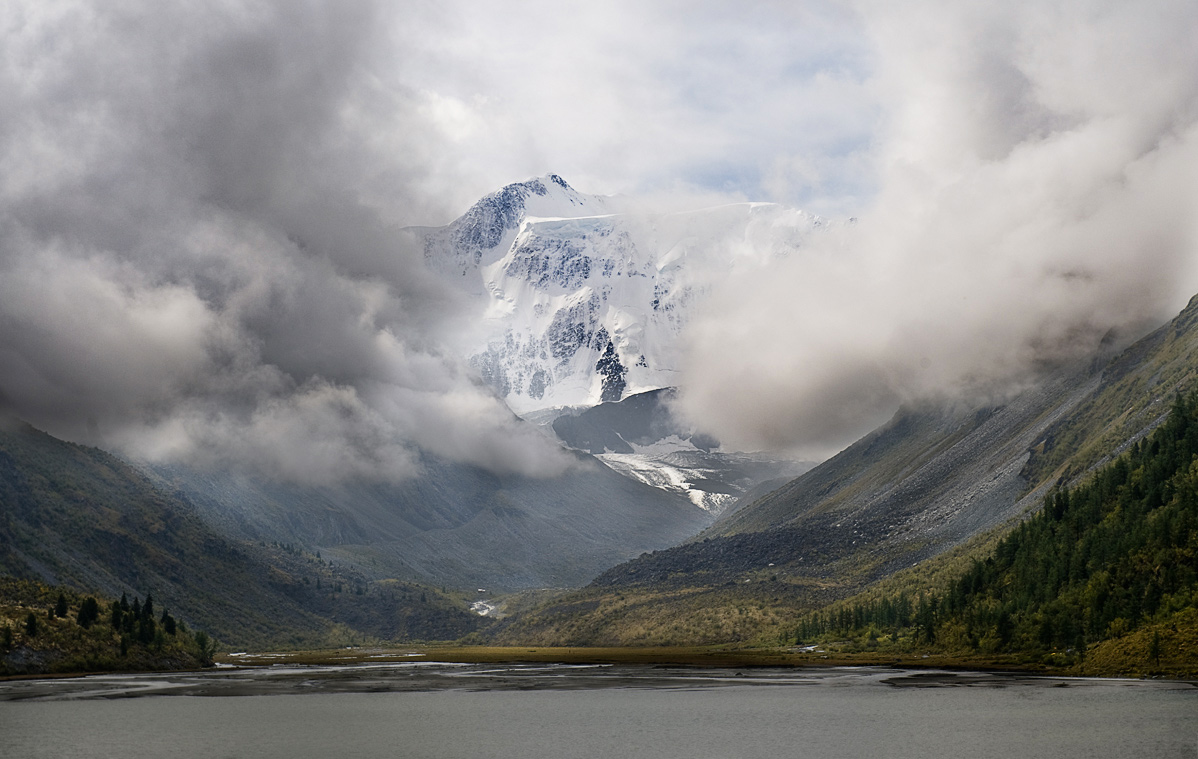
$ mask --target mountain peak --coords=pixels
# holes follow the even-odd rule
[[[823,221],[800,210],[767,203],[738,203],[664,214],[635,209],[628,201],[580,193],[555,173],[508,185],[482,198],[450,225],[427,233],[423,250],[429,266],[464,291],[485,301],[481,326],[462,347],[481,376],[519,415],[560,406],[589,406],[677,383],[680,356],[679,335],[714,283],[736,269],[757,267],[797,250]]]
[[[560,175],[551,173],[544,176],[510,184],[483,197],[452,223],[426,238],[424,252],[426,261],[433,270],[460,280],[506,251],[526,218],[574,218],[608,213],[606,197],[583,195],[570,186]]]

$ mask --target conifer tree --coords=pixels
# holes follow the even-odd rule
[[[169,635],[174,636],[177,631],[176,620],[169,614],[168,610],[164,609],[160,620],[163,630]]]
[[[138,622],[138,641],[144,645],[148,645],[154,638],[156,627],[155,620],[151,617],[147,617],[143,615]]]
[[[99,617],[99,605],[94,597],[87,597],[81,604],[77,617],[77,621],[79,625],[85,628],[89,628]]]
[[[215,649],[215,642],[210,639],[206,632],[200,630],[195,633],[194,640],[201,660],[206,663],[210,663]]]

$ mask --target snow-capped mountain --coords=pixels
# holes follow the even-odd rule
[[[581,194],[555,174],[507,186],[481,199],[462,216],[444,228],[411,230],[422,238],[427,267],[480,302],[483,323],[459,346],[483,378],[520,417],[548,426],[569,446],[591,453],[625,476],[687,499],[713,514],[722,512],[763,481],[799,473],[813,464],[779,460],[769,455],[726,451],[700,433],[671,419],[665,394],[651,392],[679,386],[680,336],[715,282],[744,267],[758,267],[795,252],[824,221],[803,211],[767,203],[737,203],[673,213],[647,212],[630,199]]]
[[[581,194],[553,174],[508,186],[483,198],[452,224],[424,232],[424,256],[429,267],[465,291],[485,300],[485,316],[479,332],[464,349],[481,375],[516,413],[526,416],[553,407],[586,407],[639,392],[678,385],[679,335],[715,280],[738,267],[756,266],[799,249],[805,237],[825,222],[800,210],[767,203],[740,203],[676,213],[643,213],[625,199]]]

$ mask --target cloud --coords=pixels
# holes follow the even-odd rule
[[[1198,22],[1193,3],[1163,1],[1135,7],[1093,2],[1027,2],[988,7],[931,0],[906,4],[859,3],[879,58],[871,84],[885,114],[870,159],[878,174],[878,193],[856,224],[823,236],[805,254],[726,283],[690,333],[683,408],[724,439],[748,447],[787,448],[811,455],[831,453],[887,418],[901,402],[941,396],[999,400],[1048,370],[1092,355],[1104,341],[1124,343],[1177,311],[1198,288],[1198,229],[1193,209],[1198,207],[1198,52],[1188,35]]]
[[[813,211],[846,209],[872,190],[868,174],[855,168],[872,135],[877,103],[864,86],[872,51],[852,12],[830,2],[771,2],[737,6],[724,2],[647,2],[563,3],[538,0],[513,6],[452,0],[416,10],[396,32],[395,48],[407,51],[406,64],[397,75],[443,142],[426,189],[467,203],[509,181],[555,171],[588,192],[641,194],[696,189],[810,206]]]
[[[429,277],[402,226],[416,217],[449,213],[438,198],[422,192],[419,150],[392,154],[386,135],[411,120],[413,95],[379,78],[396,15],[386,3],[242,3],[169,7],[137,2],[7,4],[0,15],[4,46],[0,93],[8,105],[0,129],[0,388],[7,405],[30,422],[67,439],[101,442],[137,457],[243,467],[292,481],[325,482],[344,477],[400,479],[416,472],[423,452],[503,471],[553,475],[570,464],[555,444],[520,423],[440,345],[470,311],[456,296]]]
[[[927,0],[905,3],[766,2],[745,8],[721,2],[490,5],[458,0],[436,3],[221,2],[198,7],[117,0],[104,3],[16,1],[0,10],[0,393],[22,416],[56,434],[155,458],[237,462],[290,479],[409,475],[423,451],[504,471],[551,474],[566,464],[556,448],[518,424],[445,346],[477,316],[468,302],[427,275],[405,225],[447,223],[485,192],[554,170],[585,191],[650,195],[655,207],[678,207],[680,197],[739,197],[795,203],[826,215],[860,217],[774,267],[724,282],[689,335],[686,409],[730,443],[827,453],[883,420],[901,401],[940,394],[1000,397],[1050,367],[1086,355],[1112,333],[1125,339],[1178,306],[1197,286],[1194,230],[1198,54],[1186,35],[1196,25],[1191,2],[1165,0],[1129,9],[1092,2],[1027,2],[987,8]]]

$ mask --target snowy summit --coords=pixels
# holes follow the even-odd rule
[[[462,216],[445,227],[424,231],[424,255],[429,267],[463,290],[486,301],[484,324],[466,351],[481,375],[519,415],[550,408],[587,406],[677,384],[680,333],[715,279],[739,267],[757,266],[798,249],[807,235],[823,223],[819,218],[799,210],[768,203],[740,203],[667,214],[637,211],[626,199],[580,194],[558,175],[551,175],[507,186],[481,199]]]

